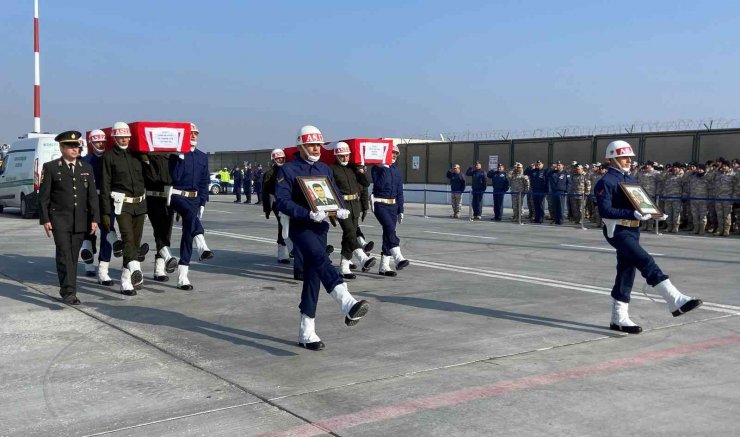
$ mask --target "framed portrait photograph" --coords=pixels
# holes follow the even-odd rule
[[[653,201],[651,198],[639,184],[634,184],[620,183],[619,185],[635,209],[643,215],[650,214],[654,217],[663,215],[663,213]]]
[[[327,213],[335,213],[340,207],[339,196],[330,182],[327,176],[299,176],[297,179],[306,198],[310,207],[314,211],[323,211]]]

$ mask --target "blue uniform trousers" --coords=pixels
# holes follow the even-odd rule
[[[482,208],[483,192],[473,192],[472,195],[472,200],[471,202],[474,216],[481,216],[482,214]]]
[[[669,278],[661,270],[655,262],[652,256],[647,253],[639,244],[639,229],[626,227],[617,225],[612,239],[607,237],[606,227],[602,230],[607,242],[617,250],[617,273],[611,296],[618,301],[629,303],[635,276],[635,269],[639,270],[641,274],[650,286],[654,286]]]
[[[180,259],[178,264],[188,266],[192,255],[193,238],[198,235],[205,232],[198,217],[199,211],[199,201],[196,197],[192,199],[177,195],[172,195],[171,200],[171,207],[181,216],[182,226],[182,233],[180,245]]]
[[[245,202],[250,203],[251,203],[252,190],[251,181],[252,180],[246,179],[245,179],[243,183],[244,192],[245,198]]]
[[[382,237],[383,241],[382,246],[382,255],[390,256],[392,248],[399,246],[400,240],[396,234],[396,229],[398,210],[398,206],[380,203],[374,203],[374,213],[376,218],[382,227]]]
[[[545,194],[532,194],[533,201],[535,214],[534,219],[535,223],[543,223],[544,219],[544,204]]]
[[[303,272],[304,276],[301,300],[299,307],[301,313],[315,319],[316,310],[320,287],[322,283],[327,292],[331,292],[336,286],[344,282],[332,265],[326,252],[327,236],[329,224],[325,222],[315,223],[298,222],[294,220],[290,224],[289,235],[295,247],[303,256]]]
[[[493,194],[493,203],[494,217],[496,220],[500,220],[502,216],[504,196],[504,192],[498,192]],[[479,215],[481,214],[476,214]]]
[[[99,224],[100,234],[100,248],[98,256],[98,260],[105,262],[110,262],[112,254],[112,245],[107,241],[107,237],[109,233],[102,225],[102,223]],[[113,230],[115,223],[115,214],[111,213],[110,216],[110,229]]]
[[[553,204],[553,212],[554,216],[553,219],[556,224],[562,224],[563,218],[564,207],[565,199],[565,192],[561,191],[553,191],[551,196]]]
[[[241,201],[241,197],[242,183],[241,181],[235,181],[234,188],[234,192],[236,196],[236,201],[239,202]]]

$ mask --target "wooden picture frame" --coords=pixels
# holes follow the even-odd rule
[[[659,208],[652,199],[639,184],[623,183],[619,183],[619,185],[635,209],[642,215],[650,214],[654,217],[659,217],[663,216],[663,212]]]
[[[332,216],[336,215],[336,211],[341,208],[341,196],[336,191],[327,176],[297,176],[297,180],[306,199],[311,210],[315,212],[324,211],[328,216]]]

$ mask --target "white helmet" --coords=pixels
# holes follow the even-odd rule
[[[296,140],[296,145],[315,144],[324,144],[324,139],[322,133],[314,126],[308,125],[300,128]]]
[[[127,123],[121,122],[115,122],[111,130],[111,136],[115,138],[116,137],[131,137],[131,132],[129,127]]]
[[[285,154],[283,150],[279,148],[276,148],[272,150],[271,155],[271,159],[276,160],[274,159],[281,158],[285,158]]]
[[[91,131],[89,137],[89,142],[97,155],[103,154],[105,150],[105,146],[102,148],[98,148],[95,143],[102,142],[106,142],[106,137],[103,131],[99,129],[94,129],[96,130]]]
[[[350,155],[351,152],[348,144],[344,142],[338,142],[335,147],[334,150],[334,155]]]
[[[633,150],[631,145],[627,142],[622,140],[618,140],[612,142],[607,145],[605,156],[606,159],[621,157],[623,156],[634,157],[636,156]]]
[[[190,124],[190,128],[191,132],[194,132],[199,133],[199,131],[196,125],[197,124],[195,124],[191,122]]]

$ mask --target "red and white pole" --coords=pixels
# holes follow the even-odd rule
[[[40,69],[39,46],[39,13],[38,0],[34,0],[34,46],[35,68],[34,95],[34,133],[41,133],[40,104]]]

